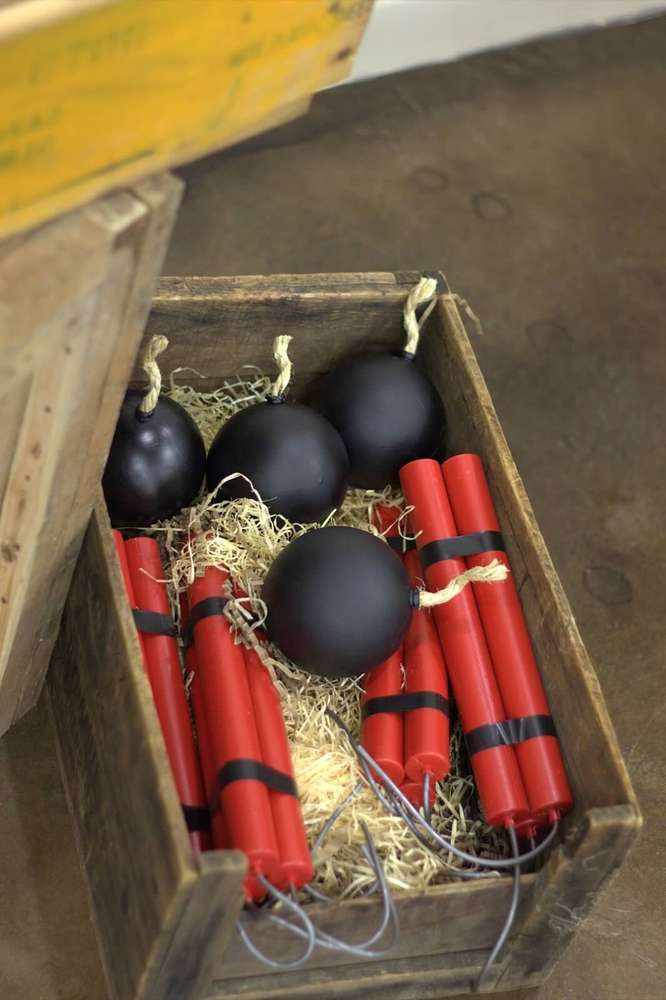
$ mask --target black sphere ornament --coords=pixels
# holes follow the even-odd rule
[[[408,296],[404,312],[407,340],[404,351],[397,354],[381,353],[346,360],[330,372],[318,386],[313,404],[339,432],[346,446],[350,463],[350,486],[378,490],[398,480],[399,468],[408,462],[420,458],[436,458],[444,451],[445,409],[436,389],[414,364],[420,325],[416,318],[416,307],[434,297],[438,285],[434,279],[424,277]],[[429,310],[421,318],[422,324]]]
[[[203,483],[205,468],[205,449],[202,437],[193,419],[176,401],[159,395],[161,381],[155,358],[167,346],[166,339],[155,337],[149,346],[144,366],[150,377],[149,391],[128,390],[124,398],[103,477],[103,489],[111,521],[114,527],[145,527],[159,520],[170,517],[194,501]]]
[[[267,574],[261,595],[268,608],[267,628],[270,637],[290,659],[313,673],[329,677],[358,676],[379,665],[400,646],[409,624],[413,601],[407,573],[400,558],[387,544],[368,532],[348,527],[336,526],[312,530],[295,539],[280,553]]]
[[[322,415],[309,407],[284,400],[284,393],[290,378],[290,364],[286,353],[289,337],[276,338],[275,355],[281,372],[267,400],[248,407],[236,414],[221,427],[209,451],[206,471],[208,491],[216,490],[216,501],[259,495],[273,513],[282,515],[293,522],[310,523],[323,519],[341,503],[347,488],[348,458],[341,436]]]

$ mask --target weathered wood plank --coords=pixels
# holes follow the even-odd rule
[[[1,467],[5,481],[0,519],[0,733],[33,705],[41,690],[69,581],[114,429],[117,414],[183,188],[173,177],[161,176],[130,192],[121,192],[23,239],[5,256],[0,267],[0,283],[4,290],[0,335],[4,349],[0,385],[10,400],[10,435],[3,440]]]
[[[192,371],[183,376],[192,385],[216,385],[223,377],[236,373],[243,365],[257,365],[270,372],[272,365],[272,345],[275,335],[289,333],[294,337],[290,349],[297,388],[326,370],[344,353],[403,346],[401,305],[410,287],[418,278],[417,274],[399,275],[382,273],[365,275],[273,276],[256,278],[163,278],[158,286],[144,339],[158,333],[170,338],[169,353],[164,357],[169,369],[192,366],[207,377],[201,382]],[[144,375],[137,367],[132,377],[140,381]]]
[[[388,955],[367,960],[366,964],[373,967],[376,975],[382,976],[421,958],[446,954],[452,968],[458,962],[458,955],[473,948],[478,951],[492,947],[505,918],[511,892],[511,878],[507,877],[482,883],[453,883],[431,888],[426,894],[406,893],[397,895],[395,901],[399,917],[400,933],[398,942]],[[356,899],[334,906],[318,903],[307,910],[315,923],[328,933],[353,942],[369,937],[381,921],[381,906],[376,899]],[[248,956],[239,938],[236,934],[230,941],[223,963],[223,981],[230,990],[241,993],[270,985],[273,977],[262,964]],[[303,970],[280,974],[280,988],[285,990],[314,982],[320,974],[334,968],[341,981],[357,975],[359,957],[333,954],[318,948]],[[296,957],[301,947],[290,935],[259,920],[251,933],[263,950],[276,957]],[[522,879],[519,921],[530,911],[535,875],[524,875]]]
[[[589,809],[577,827],[570,824],[563,849],[554,853],[539,876],[535,892],[536,905],[527,913],[520,930],[508,951],[496,985],[502,989],[511,989],[524,984],[538,974],[546,978],[559,960],[593,906],[599,894],[617,871],[640,830],[641,818],[632,805]]]
[[[214,851],[200,856],[197,860],[199,875],[188,894],[187,903],[176,925],[168,929],[170,944],[165,956],[154,969],[149,970],[140,996],[146,1000],[195,1000],[207,998],[210,994],[211,985],[220,966],[225,945],[231,935],[243,901],[242,879],[246,869],[245,857],[237,852],[224,852]]]

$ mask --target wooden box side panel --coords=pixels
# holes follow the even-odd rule
[[[519,932],[511,941],[497,973],[496,988],[503,990],[514,989],[533,982],[538,976],[542,981],[548,977],[592,908],[599,894],[616,873],[635,840],[640,828],[640,819],[632,804],[589,809],[579,821],[566,824],[563,846],[551,855],[535,886],[534,905],[527,911]]]
[[[459,882],[431,888],[426,894],[410,893],[395,894],[400,930],[399,939],[387,955],[365,960],[317,948],[305,968],[280,974],[279,980],[264,966],[250,956],[236,934],[229,943],[214,991],[243,995],[261,990],[278,990],[285,995],[309,983],[332,981],[343,983],[356,977],[360,964],[368,965],[378,975],[403,972],[422,960],[428,965],[437,960],[441,968],[455,969],[460,962],[460,955],[475,951],[478,964],[496,939],[505,917],[511,891],[510,878],[472,883]],[[348,900],[337,906],[317,904],[307,909],[313,921],[326,932],[343,940],[362,941],[373,935],[382,919],[382,908],[377,898]],[[252,930],[253,939],[270,955],[297,957],[303,946],[265,921]],[[521,916],[530,911],[535,875],[524,875],[520,908]]]
[[[293,362],[295,391],[327,370],[345,354],[403,346],[401,307],[409,290],[418,279],[418,274],[372,274],[288,275],[249,277],[166,277],[159,282],[148,321],[144,343],[154,334],[163,334],[171,341],[168,351],[163,355],[165,371],[188,366],[197,370],[183,372],[180,379],[203,390],[218,385],[223,378],[237,374],[243,365],[256,365],[266,372],[273,371],[272,343],[276,335],[288,333],[294,336],[289,351]],[[139,365],[131,378],[139,382],[145,378]]]
[[[0,249],[0,288],[2,295],[0,395],[10,428],[0,447],[0,734],[34,704],[41,690],[73,568],[104,464],[127,380],[183,188],[174,178],[164,176],[149,180],[131,192],[121,192]]]

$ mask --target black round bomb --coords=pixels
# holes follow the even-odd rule
[[[467,584],[475,582],[489,583],[507,578],[507,567],[496,560],[486,565],[471,568],[454,578],[440,591],[432,592],[412,588],[402,560],[384,541],[361,529],[342,526],[329,526],[308,531],[288,544],[272,564],[264,581],[262,597],[268,609],[267,630],[270,638],[289,659],[313,673],[328,677],[359,676],[378,666],[401,646],[414,608],[434,607],[454,599]]]
[[[416,308],[436,295],[437,281],[423,277],[407,298],[404,310],[404,320],[407,336],[404,350],[396,354],[380,353],[349,359],[334,368],[319,384],[313,404],[339,432],[346,446],[350,463],[350,485],[367,489],[382,489],[389,483],[397,481],[400,467],[413,459],[435,457],[442,451],[445,421],[444,407],[436,389],[413,363],[419,337],[419,323],[416,318]]]
[[[274,353],[280,372],[267,400],[248,407],[234,415],[218,432],[209,451],[206,470],[208,490],[216,492],[216,501],[259,495],[273,513],[282,515],[293,522],[309,523],[323,519],[342,502],[347,486],[349,464],[346,450],[340,435],[320,413],[304,405],[285,401],[284,394],[291,377],[291,367],[287,354],[287,347],[291,337],[276,337]]]
[[[160,397],[161,377],[155,358],[169,345],[165,337],[153,337],[143,363],[150,381],[149,391],[128,390],[123,401],[102,481],[105,498],[113,527],[144,527],[175,514],[194,501],[203,483],[205,468],[205,449],[202,437],[194,421],[181,405],[166,397]]]
[[[388,545],[368,532],[355,528],[334,526],[308,531],[290,543],[274,561],[265,579],[262,596],[268,608],[267,628],[269,636],[291,660],[314,673],[331,677],[360,675],[380,664],[400,645],[408,626],[411,614],[409,579],[401,559]]]

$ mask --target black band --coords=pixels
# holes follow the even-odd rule
[[[132,612],[137,630],[143,634],[162,635],[174,638],[177,638],[177,630],[174,622],[170,615],[145,609],[133,608]]]
[[[399,553],[403,553],[404,552],[416,548],[416,543],[415,539],[406,539],[399,535],[389,536],[386,539],[390,547]]]
[[[227,603],[227,599],[219,596],[212,596],[203,599],[195,604],[191,609],[188,617],[187,624],[182,634],[185,645],[189,646],[192,640],[195,626],[202,620],[208,617],[219,616],[224,613],[224,609]]]
[[[260,781],[271,790],[296,797],[298,795],[296,785],[291,775],[273,768],[257,760],[245,758],[237,758],[229,761],[218,771],[217,780],[217,788],[219,793],[226,785],[239,780],[253,780]]]
[[[421,691],[373,698],[364,703],[362,707],[362,719],[376,714],[385,713],[403,713],[423,708],[435,709],[449,717],[449,700],[437,692]]]
[[[188,831],[191,832],[205,832],[210,830],[211,826],[211,819],[209,809],[204,806],[194,806],[182,805],[182,809]]]
[[[514,746],[536,737],[549,736],[557,737],[553,720],[550,715],[535,715],[514,719],[506,720],[481,726],[465,733],[465,740],[468,752],[470,756],[485,750],[501,746]]]
[[[470,534],[435,540],[428,543],[421,548],[419,554],[423,570],[435,563],[445,560],[469,556],[491,551],[506,551],[501,532],[484,531]]]

